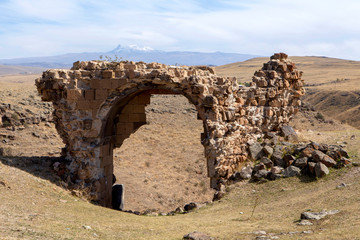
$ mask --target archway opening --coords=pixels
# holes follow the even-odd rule
[[[124,204],[122,209],[141,212],[147,211],[170,212],[191,202],[203,203],[211,201],[215,192],[210,187],[210,179],[207,172],[207,163],[204,154],[204,149],[201,143],[201,135],[204,131],[202,120],[198,119],[196,107],[187,98],[172,91],[158,89],[140,92],[122,100],[116,107],[116,114],[112,114],[109,125],[105,130],[108,139],[114,148],[113,155],[114,174],[116,178],[115,184],[124,184]]]

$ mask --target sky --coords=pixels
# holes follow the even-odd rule
[[[229,52],[269,56],[276,52],[284,52],[292,56],[324,56],[355,60],[360,60],[360,0],[352,0],[224,0],[220,1],[212,0],[112,0],[0,0],[0,59],[9,58],[58,55],[67,53],[88,52],[107,52],[119,45],[134,45],[167,51]]]

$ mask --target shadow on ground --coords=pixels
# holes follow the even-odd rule
[[[51,182],[61,187],[61,178],[53,171],[52,167],[55,162],[64,162],[64,158],[62,157],[35,156],[27,157],[29,156],[18,156],[14,157],[0,156],[0,161],[2,164],[17,168],[27,172],[35,176]]]

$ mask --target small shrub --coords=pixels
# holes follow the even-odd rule
[[[325,118],[322,114],[318,112],[315,116],[316,119],[320,121],[324,121],[325,119]]]
[[[7,120],[6,120],[2,123],[2,127],[6,127],[11,126],[11,123]]]
[[[19,120],[19,115],[15,113],[12,113],[11,118],[15,120]]]
[[[99,56],[100,60],[103,60],[104,57],[106,60],[106,61],[113,62],[121,62],[123,60],[122,57],[117,57],[119,56],[115,55],[115,58],[109,57],[111,56],[105,56],[101,55]]]

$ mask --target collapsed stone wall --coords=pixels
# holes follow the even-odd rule
[[[248,147],[267,132],[276,131],[284,124],[288,123],[300,104],[299,97],[304,94],[302,74],[283,52],[271,56],[270,61],[254,74],[253,81],[250,87],[239,86],[235,78],[217,76],[213,68],[205,66],[189,67],[168,66],[163,64],[125,61],[119,62],[92,61],[84,62],[75,62],[71,70],[52,69],[44,72],[41,78],[36,79],[36,86],[44,101],[52,101],[55,109],[53,114],[56,127],[66,146],[64,154],[69,162],[68,168],[75,183],[89,189],[91,199],[105,206],[111,206],[111,193],[113,166],[113,149],[121,145],[124,139],[146,122],[145,106],[149,103],[151,94],[182,94],[196,107],[199,119],[203,120],[204,132],[201,137],[201,141],[204,146],[210,180],[212,188],[218,188],[227,181],[232,174],[237,171],[248,158]]]

